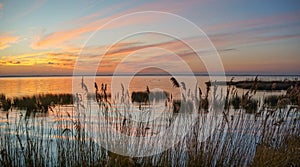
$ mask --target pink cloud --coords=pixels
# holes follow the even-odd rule
[[[64,44],[69,41],[74,40],[78,38],[86,33],[94,31],[98,29],[99,27],[115,17],[117,16],[113,16],[95,21],[94,21],[84,26],[77,28],[69,30],[62,31],[58,31],[47,35],[38,37],[37,40],[32,43],[31,46],[34,49],[44,49],[62,47],[61,45]]]
[[[40,49],[55,48],[59,47],[69,41],[71,41],[79,38],[83,35],[87,33],[92,32],[96,30],[103,25],[111,20],[127,14],[139,11],[154,10],[168,12],[172,12],[181,11],[193,5],[193,3],[177,2],[171,2],[167,5],[162,5],[161,2],[153,2],[153,3],[142,5],[132,9],[119,13],[100,19],[93,21],[89,23],[84,23],[85,25],[78,28],[70,29],[72,30],[59,31],[49,34],[45,36],[41,36],[35,41],[30,45],[34,49]],[[126,26],[133,26],[136,24],[152,24],[152,23],[160,20],[162,18],[154,18],[150,16],[146,20],[145,17],[139,18],[134,19],[136,20],[129,20],[125,22],[120,22],[111,26],[105,28],[118,28]],[[91,15],[80,18],[73,23],[85,22],[103,15],[110,10],[105,10],[100,12],[91,14]],[[120,8],[118,6],[114,8]]]
[[[15,36],[11,35],[8,33],[3,33],[5,34],[0,34],[0,50],[2,50],[6,48],[10,47],[11,44],[16,43],[18,42],[19,38],[19,36]]]
[[[81,28],[75,29],[67,31],[61,31],[49,34],[45,36],[41,36],[37,37],[37,41],[33,42],[30,46],[34,49],[45,49],[54,47],[59,48],[61,47],[60,44],[64,43],[64,42],[69,40],[74,39],[83,34],[92,30],[92,27],[83,27]]]

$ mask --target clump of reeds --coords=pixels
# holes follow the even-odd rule
[[[268,96],[264,98],[264,103],[270,107],[275,107],[277,105],[278,101],[280,98],[278,95],[272,95]]]
[[[13,100],[13,104],[12,106],[17,109],[27,110],[30,113],[40,112],[44,112],[44,113],[48,112],[49,106],[55,104],[65,105],[66,104],[71,104],[73,103],[72,99],[73,99],[71,94],[39,94],[39,95],[20,97],[15,97]]]
[[[236,90],[233,94],[233,96],[230,101],[230,103],[233,107],[235,110],[236,110],[240,109],[242,100],[240,96],[237,95],[237,91]]]
[[[2,109],[4,111],[9,111],[7,110],[11,109],[12,104],[12,100],[11,99],[6,97],[4,94],[0,94],[0,109]]]

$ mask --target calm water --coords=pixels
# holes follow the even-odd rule
[[[37,94],[44,94],[49,93],[53,94],[68,93],[72,93],[72,88],[77,89],[80,87],[81,77],[74,77],[78,81],[73,84],[72,81],[73,77],[20,77],[16,78],[0,78],[0,93],[4,94],[8,97],[14,97],[29,96]],[[121,88],[121,84],[125,84],[125,89],[129,90],[129,92],[136,91],[145,91],[147,85],[151,90],[155,89],[159,89],[167,91],[174,94],[172,95],[176,97],[180,95],[180,93],[177,89],[173,87],[169,76],[136,76],[131,79],[128,77],[106,77],[98,76],[95,80],[100,88],[101,83],[107,84],[108,93],[110,92]],[[285,80],[283,79],[295,80],[296,77],[299,81],[299,76],[263,76],[258,79],[265,80]],[[181,77],[176,79],[180,82],[185,82],[187,89],[191,89],[192,92],[195,88],[195,83],[189,77]],[[210,80],[208,76],[197,76],[196,78],[198,85],[202,89],[203,93],[206,89],[205,82]],[[88,88],[90,92],[94,92],[94,81],[92,77],[85,77],[84,81]],[[254,76],[235,76],[235,81],[242,80],[247,80],[254,79]],[[227,80],[230,80],[232,76],[227,76]],[[276,94],[283,92],[272,92]],[[115,82],[112,85],[112,79]],[[240,93],[245,90],[239,90]],[[189,83],[189,81],[193,82],[194,83]]]

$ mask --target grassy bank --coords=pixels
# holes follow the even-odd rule
[[[254,89],[259,90],[269,91],[280,90],[286,90],[290,88],[291,86],[300,85],[300,81],[296,80],[292,81],[291,80],[277,81],[264,81],[258,80],[257,78],[253,80],[235,81],[220,81],[210,82],[206,82],[206,85],[212,86],[213,85],[232,85],[238,87],[236,88],[248,89],[252,89],[253,87],[254,84],[256,88]]]

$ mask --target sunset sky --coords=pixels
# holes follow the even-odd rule
[[[85,66],[79,67],[88,74],[91,67],[97,66],[98,74],[112,74],[121,61],[127,62],[120,68],[125,73],[136,72],[134,65],[144,66],[151,62],[164,62],[169,69],[175,72],[186,72],[180,69],[178,60],[184,60],[194,72],[206,73],[205,62],[201,61],[191,49],[185,45],[185,40],[198,44],[201,56],[210,56],[212,50],[207,50],[201,42],[203,35],[193,32],[165,17],[163,13],[170,13],[179,18],[184,18],[201,28],[216,48],[222,61],[226,73],[277,74],[300,74],[300,0],[259,0],[243,1],[239,0],[219,1],[210,0],[180,1],[107,1],[86,0],[72,1],[40,0],[24,1],[0,0],[0,76],[15,75],[59,75],[72,74],[74,69],[76,60],[80,55],[80,61],[86,62]],[[177,39],[161,33],[139,33],[125,38],[119,35],[141,30],[156,29],[165,32],[170,30],[179,33],[181,38]],[[108,24],[113,20],[133,13],[137,12],[134,16],[118,20],[112,24]],[[159,11],[163,14],[153,14],[139,15],[145,11]],[[150,73],[161,72],[156,69],[144,69]],[[101,57],[101,65],[96,66]],[[125,59],[131,54],[130,61]],[[178,59],[174,58],[173,54],[177,55]],[[105,52],[110,46],[110,50]],[[117,38],[119,42],[115,43]]]

